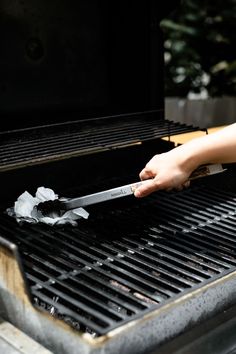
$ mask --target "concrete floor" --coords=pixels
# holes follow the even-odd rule
[[[8,322],[0,318],[0,354],[53,354],[52,352],[46,349],[15,327]]]

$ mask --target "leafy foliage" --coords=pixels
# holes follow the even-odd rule
[[[208,96],[236,95],[236,0],[183,0],[181,5],[169,17],[164,19],[161,23],[165,41],[165,70],[166,92],[166,96],[174,96],[185,97],[191,92],[198,93],[205,92]]]

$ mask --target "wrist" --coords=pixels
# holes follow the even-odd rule
[[[178,161],[178,163],[180,167],[185,173],[189,175],[199,166],[205,163],[204,159],[204,155],[201,150],[201,142],[196,139],[192,141],[191,141],[180,146],[175,149],[174,149],[177,155]]]

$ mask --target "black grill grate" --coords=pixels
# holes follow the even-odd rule
[[[87,153],[103,151],[113,148],[117,148],[126,146],[130,144],[136,144],[145,141],[196,130],[196,128],[182,124],[165,120],[158,120],[156,114],[155,113],[142,115],[114,119],[109,121],[106,118],[105,123],[101,123],[102,120],[93,122],[89,126],[88,122],[52,125],[47,127],[33,128],[15,132],[8,132],[0,133],[1,140],[0,147],[0,171],[22,167],[60,159],[63,159]]]
[[[199,184],[181,193],[169,193],[161,192],[139,201],[132,198],[122,201],[113,202],[112,207],[108,202],[90,209],[91,214],[88,221],[81,220],[78,227],[51,228],[44,225],[27,225],[23,227],[16,225],[14,220],[3,214],[0,219],[0,234],[18,245],[36,306],[44,308],[54,316],[61,318],[77,328],[94,336],[102,335],[119,326],[161,306],[172,300],[204,285],[236,269],[236,236],[235,232],[236,212],[236,192],[220,191],[215,187],[204,186]]]

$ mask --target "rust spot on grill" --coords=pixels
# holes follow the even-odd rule
[[[0,281],[1,287],[5,289],[11,293],[19,298],[25,304],[32,306],[30,302],[27,289],[18,264],[11,250],[7,249],[1,245],[0,248],[0,270],[1,268],[0,277]]]

